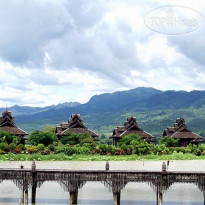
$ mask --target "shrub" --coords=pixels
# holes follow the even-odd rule
[[[178,145],[179,139],[175,139],[171,137],[161,137],[159,140],[159,144],[163,144],[167,147],[174,147]]]
[[[15,153],[21,153],[21,150],[18,144],[15,149]]]
[[[29,146],[26,148],[30,155],[31,154],[39,152],[38,151],[37,146]]]
[[[13,143],[17,144],[15,143],[18,143],[19,139],[12,133],[0,130],[0,142],[4,142],[9,144]]]
[[[9,150],[12,152],[14,152],[16,147],[17,146],[13,143],[12,142],[9,146]]]
[[[48,148],[50,151],[54,151],[55,150],[55,146],[52,144],[51,143],[48,147]]]
[[[5,151],[3,152],[7,151],[7,144],[2,142],[1,144],[0,142],[0,150]]]
[[[75,154],[86,154],[86,155],[90,154],[90,149],[86,147],[74,147],[73,150]]]
[[[138,144],[142,142],[143,142],[142,138],[135,134],[130,134],[126,136],[121,139],[120,139],[119,143],[119,147],[121,147],[122,144],[129,145],[133,145]]]
[[[101,149],[101,153],[104,154],[107,152],[107,145],[103,144],[99,144],[101,145],[98,145],[99,152]]]
[[[22,144],[20,144],[18,145],[21,150],[25,150],[25,146]]]
[[[44,150],[45,148],[43,144],[38,144],[37,149],[39,150],[37,151],[41,151],[40,152]]]
[[[113,154],[115,149],[115,147],[111,145],[108,145],[107,148],[107,152],[111,154]]]
[[[121,147],[122,150],[125,151],[127,150],[127,146],[124,144],[122,144]]]
[[[39,130],[32,132],[29,136],[29,142],[33,145],[37,146],[38,144],[42,144],[46,146],[50,145],[48,144],[53,144],[53,142],[58,140],[56,136],[51,132],[37,131]]]

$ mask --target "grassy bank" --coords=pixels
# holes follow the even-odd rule
[[[38,154],[18,154],[8,153],[10,154],[6,154],[0,155],[0,161],[29,161],[33,160],[40,161],[87,161],[125,161],[146,160],[205,160],[205,156],[196,156],[192,154],[187,154],[177,153],[169,155],[144,155],[140,156],[136,155],[119,155],[115,156],[103,155],[75,155],[69,156],[62,153],[58,154],[43,155],[36,153]]]

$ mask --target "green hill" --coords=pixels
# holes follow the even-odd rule
[[[205,91],[193,91],[189,92],[183,91],[165,91],[165,92],[151,88],[146,88],[142,87],[126,91],[120,91],[113,93],[109,93],[93,96],[90,101],[84,104],[80,104],[76,103],[72,104],[68,103],[59,104],[58,106],[51,106],[43,108],[34,108],[17,106],[18,110],[14,112],[17,124],[27,131],[32,131],[37,129],[41,129],[46,125],[51,124],[56,126],[62,121],[66,121],[75,110],[81,115],[86,125],[90,128],[101,134],[103,133],[108,135],[112,132],[113,128],[120,124],[121,126],[129,115],[135,115],[141,127],[145,130],[156,136],[160,136],[165,128],[173,125],[177,117],[184,117],[190,129],[199,134],[205,135]]]

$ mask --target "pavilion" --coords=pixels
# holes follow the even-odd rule
[[[182,118],[177,118],[175,123],[174,126],[175,127],[168,127],[165,129],[162,137],[171,137],[175,139],[179,139],[179,146],[186,146],[191,143],[196,145],[201,142],[203,142],[204,138],[200,136],[188,129],[187,125],[186,124],[184,119]]]
[[[118,127],[113,130],[113,135],[109,138],[113,138],[113,143],[115,146],[119,146],[118,145],[119,140],[123,138],[125,136],[129,134],[136,134],[142,138],[144,140],[148,142],[154,142],[155,139],[156,138],[147,132],[141,129],[135,117],[128,117],[124,124],[124,126],[116,126]]]
[[[25,136],[29,134],[16,126],[14,117],[13,117],[11,112],[7,110],[3,112],[1,117],[0,118],[0,130],[5,131],[12,133],[17,136],[20,141],[21,144],[25,144],[25,140],[26,140]]]
[[[68,132],[76,134],[83,134],[87,133],[95,140],[99,140],[99,138],[98,134],[97,134],[91,130],[87,128],[84,124],[84,123],[79,114],[72,114],[70,119],[68,119],[68,123],[61,122],[63,123],[59,124],[61,125],[56,127],[56,132],[55,130],[56,137],[57,135],[59,139],[63,137],[62,136],[66,135],[67,131]]]

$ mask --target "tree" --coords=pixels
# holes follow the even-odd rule
[[[29,142],[33,145],[37,146],[38,144],[42,144],[46,146],[51,145],[49,144],[53,144],[53,142],[58,140],[57,138],[52,132],[42,131],[37,130],[37,131],[32,132],[29,136]]]
[[[50,132],[54,134],[56,129],[56,127],[52,125],[46,125],[43,130],[45,132]]]
[[[174,147],[178,145],[179,139],[175,139],[171,137],[161,137],[159,140],[159,144],[163,144],[167,147]]]
[[[4,142],[8,144],[15,143],[16,145],[19,141],[18,137],[16,136],[12,133],[0,130],[0,142]]]
[[[142,138],[136,134],[130,134],[125,136],[121,139],[120,139],[119,144],[120,148],[122,144],[129,145],[134,144],[138,144],[143,142]]]
[[[60,142],[61,140],[62,144],[68,144],[73,145],[80,144],[82,140],[88,139],[93,140],[91,136],[87,133],[81,134],[76,134],[68,132],[61,138]]]

